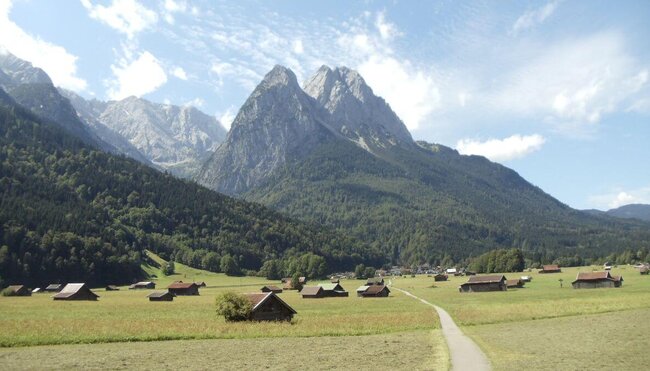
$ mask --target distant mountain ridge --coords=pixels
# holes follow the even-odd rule
[[[366,242],[382,251],[395,263],[439,262],[448,258],[458,261],[494,248],[520,247],[530,259],[550,261],[559,256],[573,256],[578,250],[585,256],[599,256],[611,249],[623,249],[636,242],[650,243],[650,231],[645,224],[592,216],[570,208],[529,183],[512,170],[479,156],[460,156],[457,151],[441,145],[413,141],[404,124],[383,100],[375,95],[358,73],[344,67],[334,68],[322,67],[300,88],[293,73],[285,67],[277,66],[263,78],[240,110],[224,143],[204,165],[197,178],[198,182],[216,190],[268,205],[298,218],[330,226]]]
[[[617,208],[611,209],[607,211],[595,210],[597,209],[586,210],[584,211],[595,215],[606,215],[614,217],[628,219],[632,218],[646,221],[650,221],[650,205],[646,204],[628,204]]]

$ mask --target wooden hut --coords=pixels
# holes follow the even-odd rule
[[[324,296],[324,291],[322,287],[320,286],[304,286],[300,292],[303,298],[323,298]]]
[[[273,285],[266,285],[261,288],[261,292],[266,293],[271,292],[276,294],[284,292],[283,291],[283,289],[277,286]]]
[[[358,297],[362,297],[364,292],[367,291],[370,286],[366,285],[364,285],[357,288],[356,292]]]
[[[506,279],[506,284],[507,288],[523,288],[525,283],[524,282],[523,280],[519,279],[508,279],[507,281]]]
[[[612,276],[608,270],[603,272],[579,272],[575,281],[571,282],[574,289],[597,288],[612,288],[621,287],[624,279],[620,276]]]
[[[542,268],[538,273],[546,274],[547,273],[559,273],[561,272],[561,268],[557,265],[543,265]]]
[[[459,288],[459,292],[476,292],[499,291],[507,291],[506,277],[502,275],[489,275],[487,276],[470,276],[467,282],[462,284]]]
[[[62,284],[51,284],[47,286],[43,291],[50,292],[60,292],[64,287],[64,285]]]
[[[173,300],[176,295],[172,293],[169,291],[161,291],[157,292],[154,292],[146,296],[149,298],[149,301],[173,301]]]
[[[155,289],[156,285],[154,282],[146,281],[141,281],[143,282],[138,282],[131,285],[129,287],[130,290],[139,289]]]
[[[115,285],[107,285],[106,287],[106,291],[119,291],[119,287],[118,287]]]
[[[199,287],[205,287],[208,285],[203,281],[198,281],[200,282],[196,282],[196,285]]]
[[[383,285],[370,285],[367,290],[363,291],[360,296],[364,298],[369,297],[388,297],[390,292],[390,291],[387,286]]]
[[[194,283],[184,283],[181,281],[177,281],[179,282],[175,282],[168,286],[168,291],[178,296],[192,296],[199,295],[199,286]]]
[[[532,280],[532,276],[521,276],[520,280],[521,279],[524,282],[531,282]]]
[[[331,277],[330,279],[330,283],[340,283],[340,279],[335,277]]]
[[[53,300],[87,300],[96,301],[99,296],[91,291],[88,286],[84,283],[72,283],[66,285],[61,291],[53,296]]]
[[[368,278],[366,282],[367,287],[368,286],[375,285],[384,285],[384,279],[381,277],[377,277],[375,278]]]
[[[251,320],[262,321],[291,321],[292,318],[297,312],[271,291],[267,293],[256,293],[246,294],[246,296],[250,301],[252,305]]]
[[[31,296],[32,293],[26,286],[22,285],[9,285],[2,293],[8,296]]]
[[[438,282],[441,281],[447,281],[448,279],[448,275],[446,274],[439,273],[434,276],[434,281]]]
[[[319,284],[318,286],[322,287],[324,292],[324,296],[327,297],[348,297],[349,293],[338,283],[331,283],[327,284]]]

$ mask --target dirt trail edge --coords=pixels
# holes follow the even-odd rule
[[[421,302],[434,308],[439,315],[443,333],[446,339],[450,353],[451,361],[451,370],[456,371],[476,371],[491,370],[489,362],[487,358],[480,348],[468,337],[464,335],[447,312],[441,308],[404,290],[398,288],[391,285],[391,287]]]

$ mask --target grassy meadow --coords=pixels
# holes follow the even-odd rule
[[[119,291],[94,290],[101,298],[96,302],[53,301],[50,294],[36,294],[31,297],[0,297],[0,324],[3,330],[0,334],[0,347],[40,345],[195,339],[340,336],[355,336],[419,330],[439,329],[438,319],[432,310],[397,292],[386,298],[363,299],[356,297],[355,291],[362,281],[351,280],[342,282],[343,287],[352,292],[349,298],[304,299],[295,291],[286,291],[279,296],[298,312],[292,323],[229,323],[216,314],[214,301],[217,294],[225,290],[241,292],[258,292],[260,287],[268,283],[280,284],[255,277],[233,277],[192,269],[176,263],[177,274],[165,278],[153,267],[145,268],[159,277],[156,281],[158,289],[164,290],[167,285],[175,280],[192,281],[205,281],[209,286],[200,290],[201,296],[179,296],[172,302],[149,302],[146,296],[153,290],[128,290],[125,286]]]

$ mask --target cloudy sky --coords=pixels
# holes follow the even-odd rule
[[[629,203],[650,203],[650,1],[415,1],[231,1],[39,0],[0,0],[0,46],[44,69],[58,85],[86,96],[105,100],[137,95],[153,101],[193,105],[218,117],[227,128],[239,108],[263,75],[277,63],[290,67],[302,82],[323,64],[356,68],[378,95],[384,96],[416,138],[449,146],[464,154],[480,154],[518,171],[526,179],[572,207],[607,209]]]

